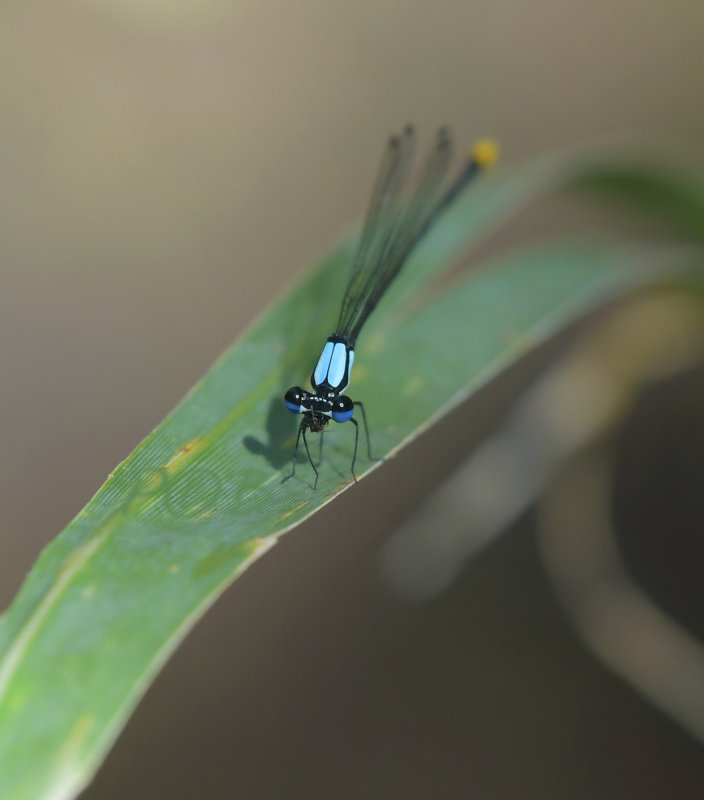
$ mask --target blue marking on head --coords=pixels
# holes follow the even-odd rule
[[[344,395],[341,395],[332,402],[331,413],[332,418],[335,422],[342,423],[347,421],[353,416],[354,410],[354,403],[350,398]]]
[[[296,414],[304,412],[303,404],[306,393],[299,387],[291,387],[286,393],[284,397],[284,403],[287,409],[292,413]]]

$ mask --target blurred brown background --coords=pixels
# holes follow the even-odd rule
[[[409,119],[426,135],[440,123],[450,123],[460,140],[495,134],[510,162],[562,144],[611,133],[657,134],[698,142],[704,133],[701,93],[704,8],[699,0],[593,0],[378,2],[116,0],[37,3],[29,0],[0,8],[0,236],[1,246],[0,345],[2,353],[0,599],[7,606],[40,550],[85,503],[113,467],[150,431],[260,309],[361,215],[384,138]],[[376,568],[379,546],[485,433],[498,425],[514,394],[537,370],[544,353],[513,370],[395,460],[284,540],[227,593],[172,659],[137,712],[85,798],[426,798],[699,798],[704,796],[704,757],[699,745],[589,657],[561,615],[537,558],[531,512],[469,565],[452,588],[426,605],[403,604],[386,588]],[[524,219],[494,244],[534,235]],[[633,434],[638,444],[654,425],[647,422]],[[696,430],[700,404],[690,403]]]

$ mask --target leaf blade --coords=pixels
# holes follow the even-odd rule
[[[291,457],[296,421],[281,410],[280,395],[307,373],[336,311],[326,300],[337,296],[345,278],[351,245],[345,244],[248,330],[154,432],[115,470],[89,504],[40,557],[0,627],[0,772],[9,798],[71,797],[87,782],[154,674],[195,621],[237,575],[275,542],[276,537],[313,513],[348,485],[349,451],[334,454],[315,494],[305,482],[279,483]],[[391,334],[388,318],[401,313],[403,300],[495,224],[497,218],[568,178],[554,164],[551,171],[500,179],[488,211],[480,195],[467,194],[421,248],[383,312],[372,318],[360,344],[354,378],[358,397],[368,400],[375,448],[392,454],[501,368],[599,299],[648,279],[631,255],[619,249],[565,246],[531,255],[511,256],[488,271],[471,274],[423,308],[410,312]]]

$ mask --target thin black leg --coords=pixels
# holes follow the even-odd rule
[[[319,436],[319,451],[318,466],[322,465],[323,453],[323,438],[324,430],[321,430]]]
[[[315,473],[315,480],[313,489],[316,489],[318,480],[318,471],[312,459],[306,435],[306,430],[307,429],[303,428],[303,439],[305,448],[309,461],[309,462]]]
[[[284,478],[282,482],[284,482],[291,478],[295,475],[295,471],[297,458],[297,454],[302,431],[303,429],[303,425],[302,422],[299,426],[296,441],[292,463],[292,469],[291,473]]]
[[[354,401],[354,405],[360,408],[364,425],[367,445],[368,453],[368,458],[373,461],[378,460],[383,460],[383,459],[372,456],[371,450],[369,430],[367,420],[365,409],[363,403],[359,401]]]
[[[349,421],[353,423],[355,427],[355,439],[353,457],[352,461],[351,470],[355,483],[357,482],[355,470],[355,466],[357,454],[358,445],[359,429],[359,423],[351,416]]]

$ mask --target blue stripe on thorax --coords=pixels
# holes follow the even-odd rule
[[[337,336],[331,336],[327,340],[314,371],[311,380],[313,387],[317,389],[319,387],[326,388],[337,394],[343,392],[349,383],[350,375],[354,359],[354,351],[345,340]]]

